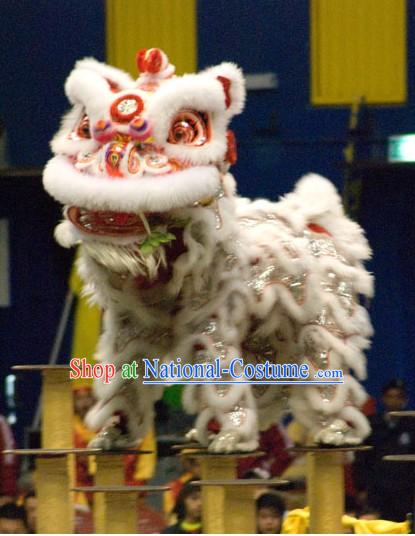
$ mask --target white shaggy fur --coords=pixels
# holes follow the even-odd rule
[[[130,212],[149,211],[162,211],[183,207],[205,197],[214,195],[220,185],[220,174],[216,168],[209,166],[194,167],[172,174],[168,174],[156,177],[150,176],[123,179],[121,183],[110,178],[93,176],[86,173],[79,173],[64,156],[56,156],[49,161],[45,169],[43,181],[45,187],[54,198],[64,204],[73,204],[93,210],[109,210]]]
[[[278,420],[287,403],[297,420],[312,433],[315,441],[334,445],[359,443],[369,432],[368,422],[359,410],[367,396],[357,380],[366,378],[364,350],[369,347],[372,330],[366,310],[359,304],[358,295],[373,296],[373,278],[362,265],[372,254],[360,226],[346,218],[337,192],[329,181],[312,173],[299,180],[294,191],[276,202],[237,198],[234,178],[226,172],[226,131],[230,118],[243,109],[245,94],[242,72],[234,65],[226,63],[192,76],[172,77],[173,67],[165,60],[168,69],[159,74],[143,73],[136,82],[114,69],[89,59],[78,62],[65,87],[74,108],[65,118],[51,145],[56,155],[46,166],[43,183],[50,194],[63,204],[96,211],[143,213],[165,213],[165,223],[148,224],[143,232],[124,237],[86,235],[66,219],[56,227],[55,236],[65,248],[82,242],[79,269],[92,300],[104,309],[104,327],[95,357],[101,362],[115,362],[118,374],[111,384],[95,383],[98,405],[89,413],[87,422],[93,429],[100,429],[116,410],[126,414],[132,436],[142,438],[153,419],[153,404],[161,392],[160,386],[144,386],[139,380],[124,382],[119,374],[123,364],[146,357],[178,358],[191,363],[211,363],[218,355],[223,365],[240,356],[247,362],[308,363],[312,371],[339,368],[344,374],[344,384],[299,386],[251,385],[235,380],[232,385],[190,385],[185,388],[183,402],[188,413],[197,414],[195,429],[188,435],[216,452],[251,451],[258,446],[258,431]],[[106,153],[108,146],[90,139],[78,140],[69,137],[85,113],[93,120],[107,118],[112,100],[130,92],[142,95],[145,105],[142,115],[152,127],[152,138],[136,146],[185,163],[185,169],[166,174],[116,177],[93,174],[95,168],[81,171],[74,166],[78,153]],[[201,146],[167,142],[173,118],[182,110],[196,110],[210,115],[211,139]],[[185,247],[173,258],[170,245],[160,245],[150,255],[141,254],[141,247],[148,233],[174,231]],[[223,84],[216,77],[226,77],[230,82],[228,108]],[[139,85],[145,82],[155,86],[146,97]],[[109,89],[108,79],[118,84],[121,91],[114,95]],[[217,435],[208,430],[213,418],[221,427]],[[168,220],[182,220],[181,231],[169,226]],[[115,125],[121,139],[126,136],[126,125]],[[161,277],[165,269],[171,269],[166,280]]]

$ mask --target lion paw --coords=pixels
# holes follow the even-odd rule
[[[361,439],[354,433],[352,428],[344,421],[341,419],[335,419],[327,426],[318,431],[314,436],[314,442],[317,444],[331,446],[354,446],[361,443]]]
[[[256,450],[258,446],[258,442],[255,438],[254,440],[243,441],[240,433],[235,430],[229,430],[227,431],[222,431],[215,435],[209,445],[208,449],[210,452],[221,453],[246,452],[251,452]]]

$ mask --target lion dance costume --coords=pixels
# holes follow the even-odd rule
[[[242,111],[245,98],[244,78],[239,67],[226,62],[197,74],[174,76],[174,67],[160,49],[148,49],[136,54],[140,75],[136,81],[122,71],[88,58],[77,62],[64,87],[72,106],[51,144],[54,155],[44,171],[44,188],[64,206],[64,218],[55,231],[56,240],[65,248],[80,244],[79,269],[92,300],[104,310],[103,330],[95,356],[98,361],[116,363],[118,372],[112,383],[95,382],[96,405],[87,416],[88,426],[101,431],[94,444],[110,448],[131,444],[146,433],[153,420],[153,405],[164,387],[121,378],[121,365],[144,358],[180,359],[189,363],[209,363],[219,356],[223,366],[237,356],[252,364],[263,362],[309,364],[310,369],[343,369],[344,383],[336,385],[255,385],[235,380],[232,384],[186,385],[183,396],[185,410],[197,415],[194,428],[187,435],[215,452],[255,451],[259,429],[268,428],[288,406],[297,420],[309,430],[316,444],[351,445],[360,443],[369,433],[369,424],[359,409],[367,396],[358,381],[366,377],[364,350],[368,347],[372,329],[365,309],[359,302],[359,295],[372,296],[372,278],[361,264],[371,253],[361,228],[345,216],[338,195],[330,182],[314,174],[303,177],[292,192],[277,202],[262,200],[252,201],[237,196],[234,177],[227,171],[236,159],[235,139],[228,127],[231,118]],[[208,425],[216,420],[216,434]]]

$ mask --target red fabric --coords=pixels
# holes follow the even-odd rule
[[[122,458],[124,459],[125,477],[125,484],[133,486],[143,485],[147,482],[143,480],[138,480],[135,478],[136,466],[138,459],[138,454],[127,454]]]
[[[237,150],[236,139],[234,134],[232,130],[228,130],[226,135],[227,139],[227,152],[225,158],[225,159],[230,165],[234,165],[237,161]]]
[[[228,109],[231,103],[231,97],[230,93],[231,81],[226,77],[221,76],[217,76],[218,81],[222,84],[225,95],[225,105]]]
[[[294,458],[286,450],[288,446],[286,439],[279,429],[278,425],[273,425],[268,429],[260,433],[259,446],[258,450],[267,453],[261,457],[253,457],[241,458],[238,462],[238,477],[241,478],[250,471],[256,468],[262,468],[270,472],[270,476],[279,476],[292,462]]]
[[[0,494],[15,496],[17,492],[17,483],[18,461],[17,457],[14,455],[0,455]],[[16,445],[12,431],[4,416],[0,416],[0,454],[3,450],[16,448]]]
[[[163,58],[161,51],[157,48],[155,48],[150,51],[146,49],[142,49],[137,52],[136,57],[137,67],[141,73],[147,72],[153,74],[160,72],[162,64]]]
[[[347,496],[351,496],[351,497],[355,496],[356,492],[353,479],[353,470],[351,462],[344,465],[345,490],[346,497]]]
[[[319,225],[314,223],[311,223],[307,225],[308,229],[315,233],[329,235],[327,236],[331,236],[331,234],[323,227]]]
[[[362,413],[367,417],[374,415],[376,412],[376,400],[374,397],[370,396],[369,397],[363,405],[361,409]]]

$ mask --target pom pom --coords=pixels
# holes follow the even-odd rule
[[[155,74],[159,73],[168,66],[168,60],[166,55],[160,49],[156,48],[152,48],[150,49],[142,49],[137,52],[136,59],[138,70],[142,73],[146,73]]]
[[[142,141],[146,140],[151,134],[152,130],[150,125],[147,120],[140,118],[142,117],[137,117],[130,122],[129,127],[129,132],[131,136],[135,139]]]
[[[112,123],[108,120],[98,120],[95,124],[93,128],[93,135],[94,139],[95,139],[101,143],[105,143],[111,140],[114,136],[116,131],[113,127]]]

